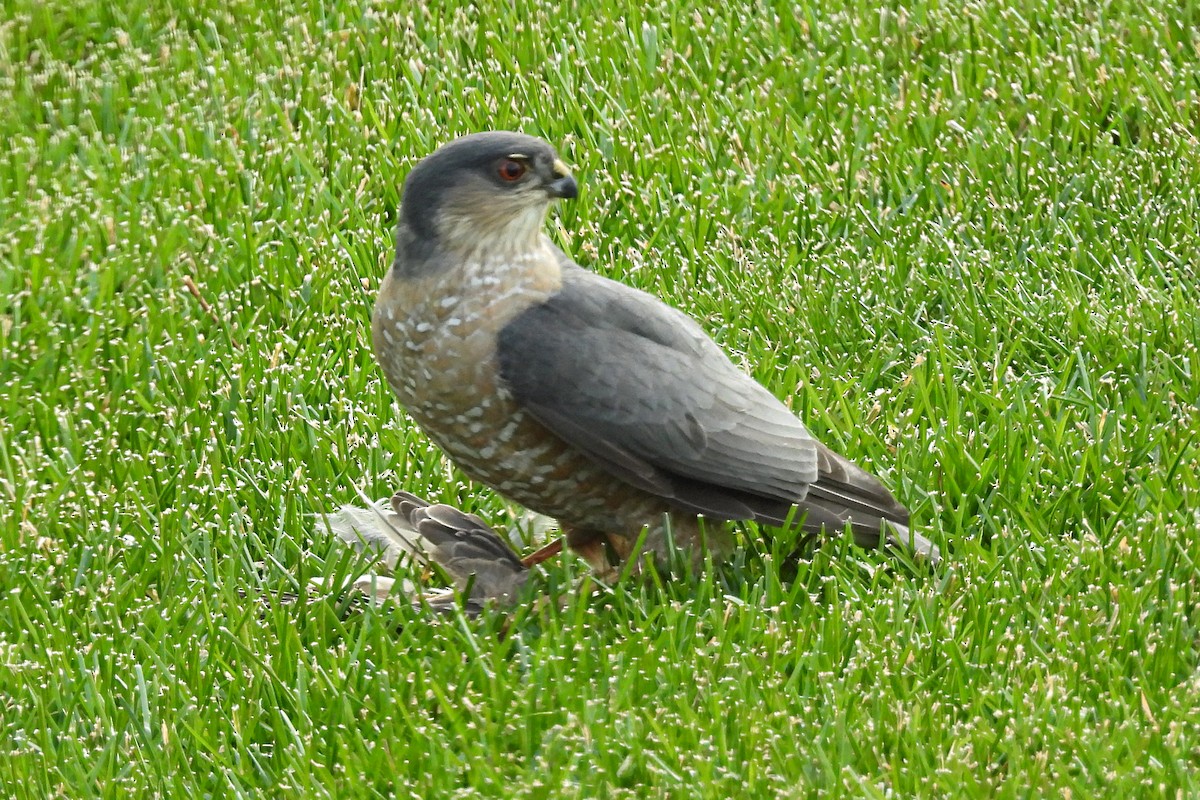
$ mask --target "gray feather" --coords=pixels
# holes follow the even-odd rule
[[[344,506],[333,514],[319,518],[317,526],[359,551],[375,557],[392,571],[404,558],[410,558],[423,565],[435,564],[445,572],[460,593],[470,592],[463,609],[469,614],[476,613],[490,600],[506,605],[514,602],[528,578],[528,570],[508,543],[476,516],[443,504],[432,504],[406,492],[399,492],[389,500],[380,500],[366,507]],[[391,588],[391,583],[368,573],[356,580],[355,585],[361,588],[368,585]],[[441,609],[452,602],[446,596],[426,597],[431,607]]]
[[[501,377],[523,405],[552,430],[573,427],[565,438],[636,484],[668,496],[675,477],[707,483],[713,492],[749,493],[771,498],[795,500],[817,476],[817,443],[800,422],[774,396],[735,367],[690,318],[647,295],[576,268],[564,269],[564,289],[550,300],[524,312],[502,330],[497,340]]]
[[[557,295],[517,316],[499,333],[497,347],[501,379],[520,404],[548,429],[583,452],[616,477],[688,511],[720,519],[754,519],[781,526],[793,515],[810,531],[850,528],[861,545],[878,544],[881,537],[914,542],[914,549],[936,558],[936,547],[907,530],[908,512],[877,479],[815,440],[800,421],[776,397],[736,367],[692,319],[647,294],[583,270],[563,256],[563,288]]]
[[[506,604],[513,602],[528,579],[528,570],[508,545],[479,518],[447,505],[437,504],[415,510],[411,519],[428,548],[429,558],[446,572],[459,592],[469,595],[469,599],[480,602],[493,600]]]

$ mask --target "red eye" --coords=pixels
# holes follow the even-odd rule
[[[500,177],[505,181],[514,182],[523,177],[527,170],[527,166],[520,161],[513,159],[505,159],[500,163],[498,171]]]

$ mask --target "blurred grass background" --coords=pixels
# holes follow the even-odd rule
[[[1190,797],[1199,765],[1200,291],[1200,6],[1192,2],[839,4],[493,3],[425,8],[396,2],[129,2],[0,0],[0,566],[0,786],[8,796],[387,797]],[[913,575],[837,542],[786,572],[751,529],[734,564],[691,582],[628,586],[502,619],[434,624],[405,607],[342,616],[342,599],[262,608],[242,598],[350,574],[354,559],[313,534],[310,514],[402,487],[508,523],[519,510],[464,480],[397,410],[370,357],[367,327],[374,292],[388,264],[401,180],[415,161],[458,134],[505,127],[553,141],[584,183],[582,197],[553,214],[550,233],[585,266],[654,293],[687,311],[830,444],[882,476],[950,557],[939,575]],[[568,560],[550,568],[550,592],[567,592],[582,568]]]

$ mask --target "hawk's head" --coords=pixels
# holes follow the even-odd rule
[[[575,180],[549,143],[534,137],[512,132],[488,132],[463,137],[444,146],[417,164],[406,179],[401,204],[401,225],[407,227],[409,234],[444,251],[471,252],[481,251],[521,253],[537,245],[548,205],[555,198],[575,198],[578,190]]]

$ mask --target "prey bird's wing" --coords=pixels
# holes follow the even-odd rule
[[[397,492],[391,503],[402,513],[406,513],[428,551],[429,560],[439,565],[454,582],[457,591],[469,594],[469,599],[477,603],[494,600],[506,605],[513,603],[528,578],[528,570],[508,544],[479,517],[445,504],[430,504],[406,492]]]
[[[388,500],[369,501],[366,507],[344,506],[332,514],[319,516],[317,526],[355,549],[373,556],[389,570],[395,570],[402,560],[410,557],[422,565],[435,564],[442,568],[460,593],[469,593],[463,610],[474,615],[490,600],[507,606],[515,602],[530,573],[508,543],[477,516],[443,504],[433,504],[402,490]],[[383,595],[390,591],[391,581],[369,574],[356,581],[356,585],[386,584]],[[432,604],[443,610],[452,606],[453,596],[447,596]],[[405,580],[405,592],[411,594],[416,588]]]
[[[564,264],[562,290],[543,303],[527,309],[499,332],[497,348],[501,379],[519,404],[544,426],[585,453],[618,478],[663,498],[685,510],[721,519],[755,519],[782,525],[796,504],[807,528],[840,528],[849,522],[878,541],[882,520],[906,523],[908,513],[873,477],[819,443],[776,397],[735,366],[691,318],[642,292],[597,276],[568,262]]]

